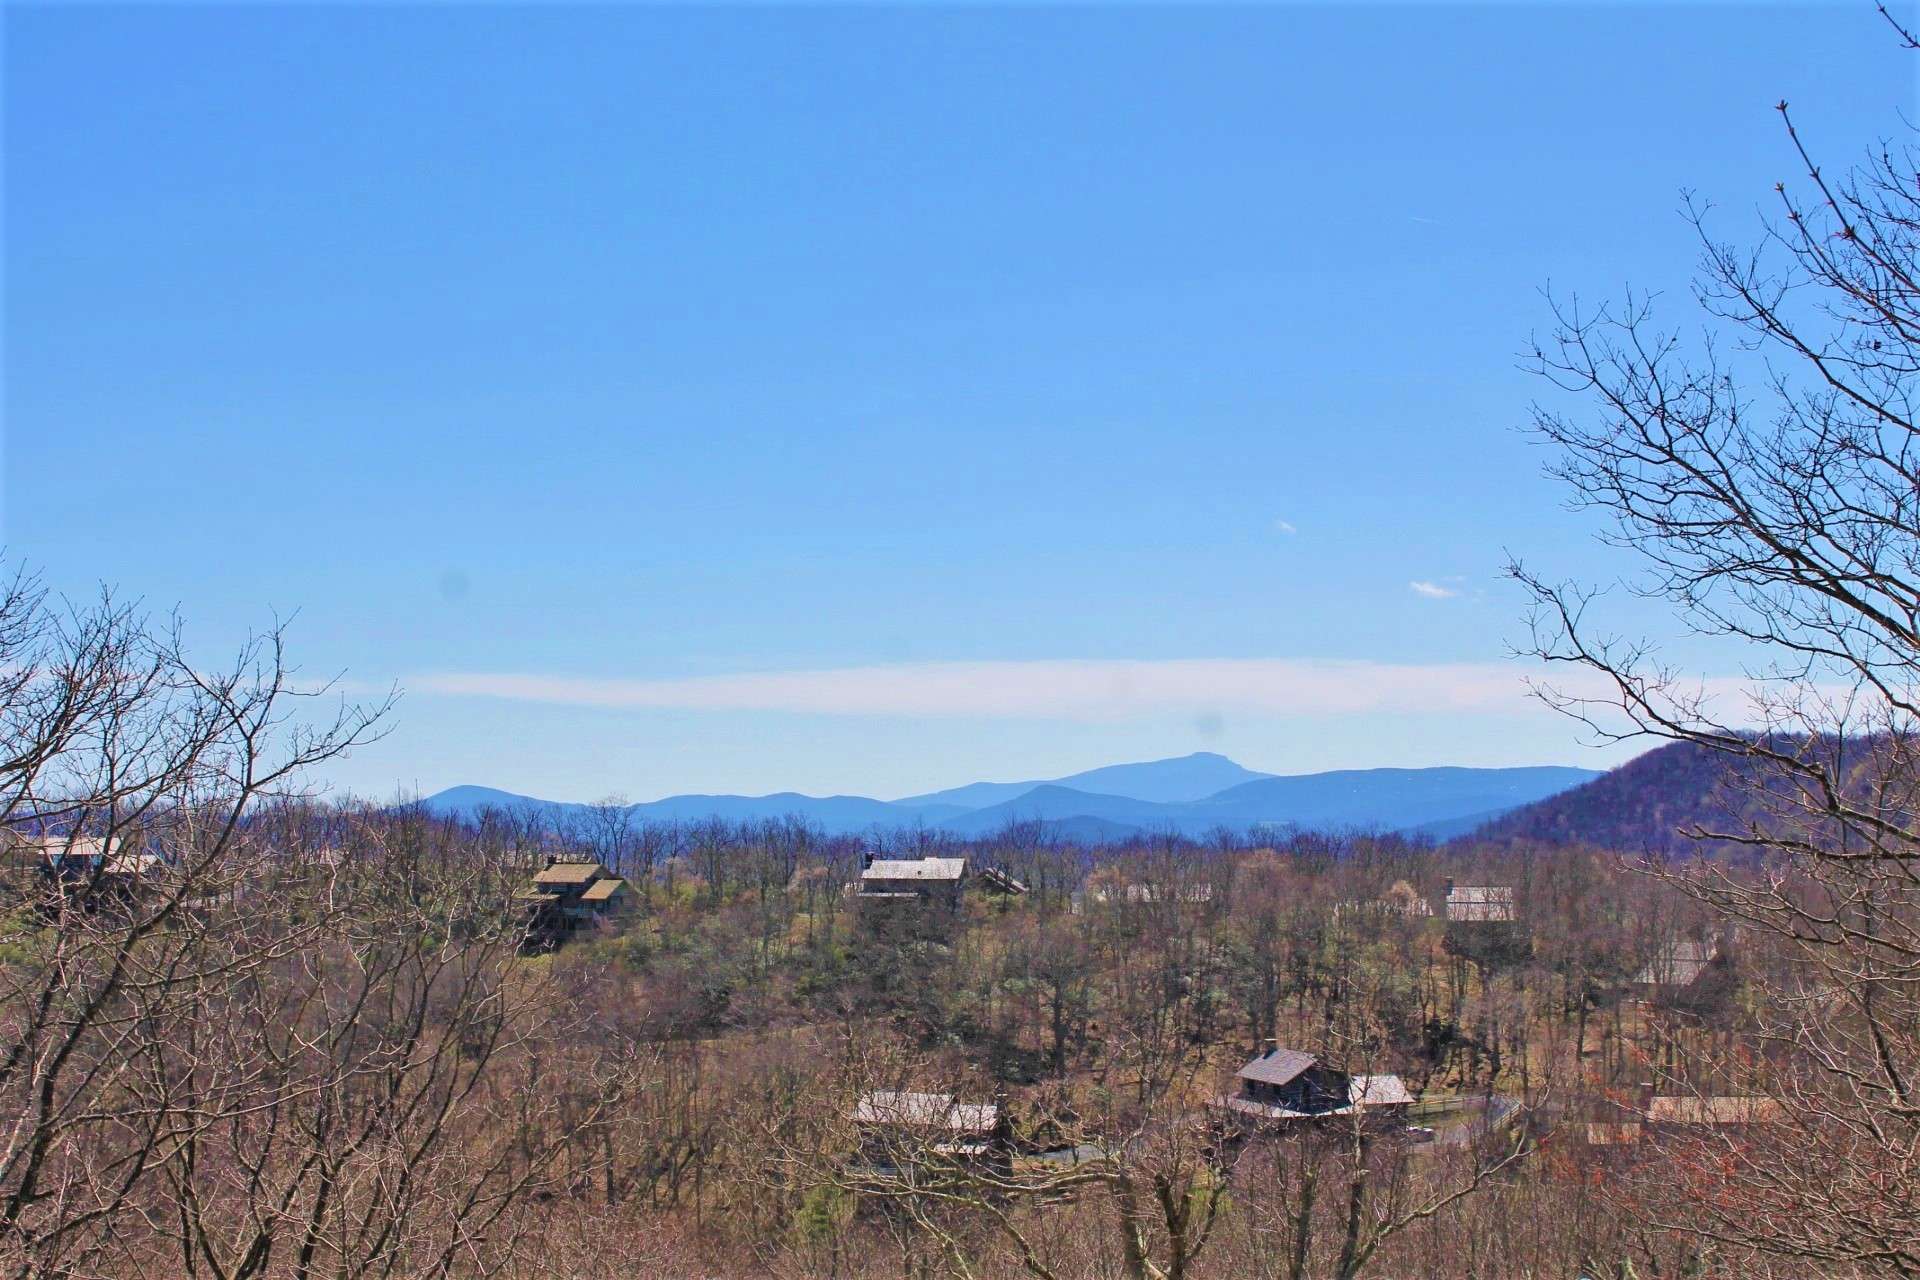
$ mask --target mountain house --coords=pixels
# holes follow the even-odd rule
[[[1763,1126],[1779,1125],[1788,1120],[1788,1110],[1779,1100],[1763,1096],[1690,1095],[1654,1096],[1651,1084],[1644,1087],[1637,1104],[1614,1104],[1608,1109],[1595,1108],[1577,1134],[1589,1146],[1632,1146],[1650,1138],[1688,1134],[1699,1137],[1717,1133],[1730,1139]]]
[[[931,902],[957,909],[968,883],[976,882],[989,892],[1008,895],[1021,895],[1028,891],[1025,884],[997,868],[987,867],[971,878],[968,860],[960,857],[924,857],[916,859],[876,859],[869,856],[858,883],[858,898],[877,903],[908,900]]]
[[[1398,1075],[1389,1074],[1351,1074],[1326,1066],[1313,1055],[1276,1046],[1247,1062],[1237,1073],[1238,1092],[1213,1099],[1209,1106],[1228,1117],[1259,1126],[1325,1117],[1363,1115],[1399,1116],[1415,1101]]]
[[[580,931],[600,927],[630,909],[633,899],[629,884],[595,860],[549,857],[543,869],[536,873],[529,888],[516,897],[526,910],[525,946],[530,949],[549,949],[566,941]]]
[[[29,874],[38,878],[44,891],[54,897],[77,893],[86,895],[90,902],[112,897],[128,898],[144,883],[159,879],[170,871],[166,860],[154,850],[133,851],[123,838],[77,835],[25,835],[12,831],[6,838],[5,864],[19,891],[28,887],[21,876]]]
[[[958,907],[966,883],[968,867],[966,858],[923,857],[916,859],[869,859],[861,872],[858,895],[863,900],[882,902],[890,900],[920,900],[950,907]]]

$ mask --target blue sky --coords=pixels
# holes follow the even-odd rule
[[[1836,165],[1894,129],[1916,102],[1910,67],[1866,4],[1807,7],[282,7],[6,8],[4,544],[64,592],[104,581],[183,616],[210,655],[280,611],[305,672],[406,690],[389,738],[335,768],[336,785],[375,795],[475,781],[560,798],[786,789],[890,795],[1210,748],[1274,772],[1385,765],[1610,762],[1519,695],[1520,599],[1496,578],[1506,550],[1559,573],[1606,580],[1625,566],[1568,513],[1519,428],[1538,386],[1516,357],[1546,318],[1542,286],[1616,296],[1626,284],[1664,289],[1678,320],[1696,250],[1675,210],[1684,187],[1715,198],[1728,237],[1746,239],[1774,181],[1794,177],[1772,104],[1783,97]]]

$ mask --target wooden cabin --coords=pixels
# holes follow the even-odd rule
[[[1444,947],[1448,952],[1484,966],[1505,966],[1523,961],[1531,951],[1530,935],[1521,922],[1513,887],[1502,885],[1457,886],[1448,880],[1443,906],[1445,921]]]
[[[1238,1092],[1214,1099],[1210,1105],[1221,1114],[1258,1127],[1337,1116],[1363,1115],[1387,1117],[1403,1116],[1414,1100],[1401,1078],[1392,1074],[1352,1074],[1326,1066],[1310,1053],[1275,1047],[1249,1061],[1237,1072]]]

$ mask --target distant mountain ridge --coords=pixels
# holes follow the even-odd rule
[[[887,829],[924,828],[966,837],[987,836],[1015,824],[1034,823],[1059,837],[1118,839],[1156,831],[1200,836],[1221,828],[1242,831],[1270,828],[1415,830],[1436,825],[1475,824],[1596,778],[1595,771],[1570,767],[1379,769],[1282,776],[1258,773],[1216,753],[1202,752],[1170,759],[1108,766],[1057,779],[1006,783],[983,782],[891,801],[848,795],[819,797],[784,792],[766,796],[678,795],[627,807],[641,821],[754,820],[797,816],[832,834],[858,834]],[[487,809],[536,809],[557,818],[580,815],[590,807],[471,785],[449,788],[422,801],[428,811],[470,820]]]
[[[1053,779],[1007,783],[981,782],[934,793],[904,798],[894,803],[906,805],[950,804],[969,809],[978,809],[1012,800],[1043,786],[1057,786],[1084,793],[1166,803],[1199,801],[1238,784],[1275,776],[1249,770],[1218,753],[1198,752],[1184,756],[1154,761],[1107,766]]]

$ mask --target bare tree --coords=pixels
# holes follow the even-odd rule
[[[1729,820],[1689,834],[1753,851],[1764,870],[1750,876],[1721,867],[1674,878],[1742,926],[1749,945],[1788,962],[1763,976],[1762,1027],[1716,1065],[1714,1088],[1762,1094],[1782,1104],[1794,1131],[1791,1143],[1764,1141],[1755,1129],[1699,1135],[1687,1194],[1662,1206],[1662,1217],[1758,1256],[1887,1274],[1920,1275],[1920,1092],[1920,879],[1915,712],[1920,703],[1920,459],[1914,412],[1920,381],[1920,197],[1913,146],[1884,144],[1844,175],[1820,168],[1781,102],[1780,114],[1802,181],[1777,187],[1778,211],[1750,250],[1715,239],[1704,204],[1688,201],[1705,253],[1695,294],[1708,328],[1698,343],[1657,325],[1649,299],[1634,296],[1620,309],[1557,306],[1558,328],[1534,353],[1539,372],[1597,407],[1591,416],[1541,409],[1534,418],[1578,504],[1610,518],[1611,538],[1642,566],[1634,589],[1667,605],[1689,634],[1725,643],[1746,665],[1742,680],[1711,682],[1663,659],[1657,646],[1610,636],[1594,593],[1512,566],[1537,603],[1532,653],[1576,672],[1541,693],[1604,735],[1646,734],[1707,747],[1730,764]]]
[[[0,822],[26,872],[27,898],[0,928],[0,1094],[10,1119],[0,1136],[0,1243],[17,1273],[58,1271],[122,1209],[147,1172],[172,1155],[162,1117],[125,1101],[146,1047],[141,1005],[204,976],[206,928],[200,906],[234,894],[249,871],[245,820],[256,803],[294,787],[305,770],[373,736],[387,704],[310,714],[315,702],[286,663],[279,629],[253,639],[225,668],[209,669],[188,660],[175,625],[155,626],[107,594],[86,608],[54,603],[27,578],[16,578],[0,603]]]

